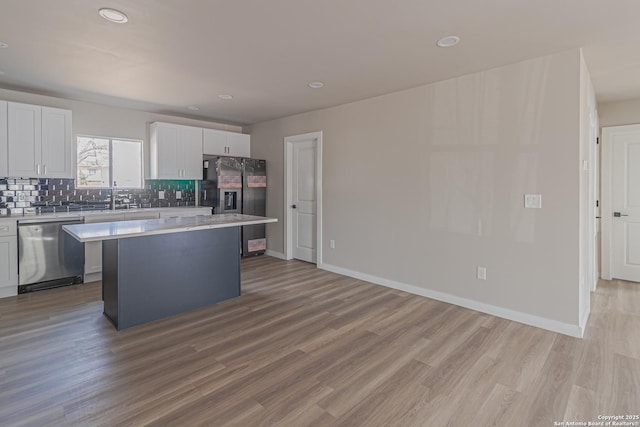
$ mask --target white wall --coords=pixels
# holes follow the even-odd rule
[[[640,124],[640,99],[633,99],[635,100],[620,101],[616,102],[600,103],[598,106],[598,110],[600,125],[604,127],[623,125]]]
[[[428,295],[433,295],[574,335],[579,333],[580,253],[580,50],[574,50],[337,107],[252,125],[252,155],[268,160],[269,182],[266,213],[281,220],[267,228],[269,250],[284,251],[283,176],[283,137],[323,130],[323,241],[325,266],[367,276],[381,283],[392,283]],[[542,210],[523,209],[523,194],[542,193]],[[487,266],[487,281],[476,280],[476,266]],[[336,239],[336,249],[329,249],[328,240]]]
[[[3,89],[0,89],[0,100],[32,104],[50,107],[70,109],[73,113],[73,124],[74,142],[76,135],[104,136],[134,139],[140,139],[144,141],[145,159],[145,169],[147,176],[149,169],[148,159],[149,147],[149,124],[156,121],[173,123],[238,132],[242,131],[241,127],[237,126],[147,112],[113,107],[97,104],[39,95]]]

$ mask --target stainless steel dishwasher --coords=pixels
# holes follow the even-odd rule
[[[48,219],[26,219],[18,221],[18,252],[19,264],[18,268],[19,280],[18,293],[23,293],[83,282],[84,264],[84,244],[77,241],[62,229],[63,225],[84,223],[82,217],[60,217]]]

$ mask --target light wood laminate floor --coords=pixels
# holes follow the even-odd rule
[[[262,256],[242,262],[242,297],[118,333],[102,315],[99,282],[0,299],[0,426],[91,426],[95,425],[246,426],[553,426],[555,421],[595,421],[599,415],[640,414],[640,284],[616,281],[602,283],[592,299],[592,312],[584,340],[576,339],[469,310],[316,269],[314,265]]]

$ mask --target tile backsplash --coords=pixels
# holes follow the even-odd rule
[[[161,207],[192,206],[196,205],[196,181],[178,180],[146,180],[144,189],[116,189],[76,188],[74,179],[1,178],[0,179],[0,215],[16,215],[44,212],[50,212],[110,209],[113,205],[116,209]]]

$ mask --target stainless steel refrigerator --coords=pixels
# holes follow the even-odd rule
[[[214,214],[233,213],[241,213],[251,215],[266,216],[266,160],[217,156],[205,156],[203,164],[203,179],[201,195],[201,206],[212,206]],[[242,256],[254,256],[264,253],[266,249],[266,236],[264,224],[242,227]]]

